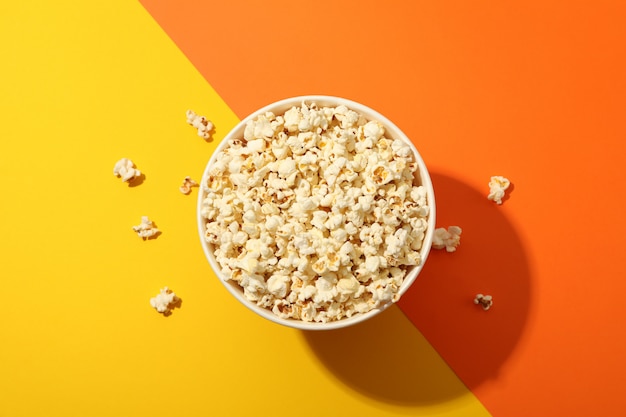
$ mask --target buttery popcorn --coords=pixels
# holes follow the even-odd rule
[[[234,139],[216,157],[202,186],[201,214],[205,220],[205,240],[211,247],[223,274],[241,287],[247,299],[283,318],[319,322],[335,321],[374,309],[398,300],[399,289],[409,268],[422,263],[420,252],[426,231],[429,206],[426,191],[416,174],[418,167],[410,146],[401,140],[386,137],[383,125],[376,121],[369,120],[345,106],[325,107],[303,103],[278,116],[268,111],[247,124],[242,138]]]
[[[140,238],[146,239],[157,236],[160,232],[160,230],[154,226],[153,222],[146,216],[142,216],[140,225],[134,226],[133,225],[133,229],[137,234]]]
[[[443,249],[445,248],[447,252],[454,252],[460,243],[460,238],[462,231],[461,227],[455,226],[449,226],[447,230],[444,228],[438,228],[434,230],[432,246],[435,249]]]
[[[505,191],[510,187],[510,181],[506,178],[502,176],[491,176],[489,184],[490,191],[487,199],[494,201],[498,204],[502,204],[502,199],[505,195]]]
[[[192,110],[187,110],[186,117],[187,123],[197,129],[197,134],[206,140],[210,139],[212,131],[214,127],[213,123],[205,117],[198,115]]]
[[[135,178],[140,176],[141,172],[137,169],[135,167],[134,163],[130,159],[126,158],[122,158],[115,164],[113,172],[115,176],[120,177],[123,182],[130,182]]]
[[[167,315],[170,314],[171,310],[180,300],[173,291],[166,286],[154,297],[150,299],[150,305],[157,310],[157,312]]]
[[[188,176],[184,178],[182,183],[180,187],[179,186],[179,191],[184,194],[188,194],[191,192],[191,188],[198,185],[199,184]]]
[[[474,303],[478,305],[479,303],[485,311],[490,309],[493,304],[493,299],[491,295],[484,295],[479,293],[475,296]]]

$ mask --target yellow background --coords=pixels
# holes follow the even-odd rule
[[[196,187],[188,197],[177,190],[185,175],[198,179],[216,144],[238,120],[184,56],[136,1],[104,2],[11,2],[0,5],[1,66],[0,71],[0,179],[3,191],[0,212],[2,300],[0,304],[0,417],[43,416],[255,415],[260,416],[288,413],[303,416],[336,415],[489,415],[395,306],[371,322],[343,332],[307,335],[260,319],[235,302],[212,274],[200,248],[195,221]],[[148,303],[164,285],[173,289],[184,302],[170,317],[162,317]],[[206,143],[184,122],[187,108],[208,116],[216,125],[215,141]],[[146,176],[142,184],[131,188],[111,173],[116,160],[129,157]],[[163,232],[156,240],[142,241],[132,230],[144,214],[150,217]]]

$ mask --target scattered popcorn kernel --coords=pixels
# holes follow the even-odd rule
[[[188,194],[191,192],[191,188],[199,185],[199,184],[188,176],[184,178],[184,179],[181,186],[179,188],[180,192],[184,194]]]
[[[493,300],[491,295],[476,294],[474,301],[475,304],[480,304],[485,311],[490,309],[493,303]]]
[[[205,238],[228,280],[239,285],[247,299],[283,318],[315,322],[328,322],[368,312],[390,302],[397,302],[400,287],[408,271],[422,262],[421,251],[430,211],[425,187],[420,184],[415,157],[410,146],[401,141],[386,137],[383,125],[376,121],[370,121],[345,106],[319,107],[314,103],[303,103],[286,111],[283,115],[263,114],[247,124],[242,138],[235,139],[217,155],[202,192],[201,214],[205,220]],[[448,229],[457,236],[447,238],[452,249],[458,244],[459,227]]]
[[[488,199],[494,201],[498,204],[502,204],[502,199],[505,195],[505,191],[510,187],[510,181],[506,178],[502,176],[492,176],[489,183],[490,193],[489,191]]]
[[[146,239],[157,236],[160,232],[160,230],[154,226],[153,222],[146,216],[142,216],[141,220],[141,224],[137,225],[138,226],[133,226],[133,230],[137,233],[137,235],[145,240]]]
[[[197,115],[193,110],[187,110],[186,115],[187,123],[197,129],[197,134],[206,140],[210,139],[212,131],[214,127],[213,123],[205,117]]]
[[[447,252],[454,252],[460,243],[460,238],[462,231],[461,227],[455,226],[450,226],[447,230],[444,228],[438,228],[434,231],[432,247],[436,249],[443,249],[445,248]]]
[[[134,163],[130,159],[126,158],[122,158],[115,164],[113,172],[115,176],[120,177],[125,182],[129,182],[141,175],[141,172],[137,169],[135,167]]]
[[[157,296],[150,299],[151,306],[157,310],[157,312],[161,313],[165,315],[170,315],[171,311],[180,301],[174,292],[167,287],[164,287]]]

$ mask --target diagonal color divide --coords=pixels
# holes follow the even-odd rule
[[[372,106],[395,121],[414,141],[431,167],[439,203],[438,224],[464,226],[464,242],[457,254],[433,253],[419,281],[398,305],[494,416],[616,414],[626,407],[620,391],[626,362],[621,359],[626,342],[617,319],[626,313],[618,296],[626,290],[621,280],[625,268],[591,253],[595,260],[581,265],[579,254],[589,254],[588,241],[601,242],[616,256],[624,238],[595,231],[612,230],[624,220],[608,197],[625,177],[615,169],[624,153],[622,117],[626,60],[623,54],[625,9],[616,2],[603,2],[597,7],[528,1],[523,6],[495,4],[406,2],[402,3],[317,1],[315,6],[286,1],[256,3],[181,1],[173,7],[154,0],[140,1],[239,118],[275,99],[304,94],[325,94],[343,96]],[[592,188],[610,211],[584,239],[570,238],[568,251],[555,247],[553,230],[569,230],[581,221],[576,210],[563,210],[563,200],[571,207],[580,205],[570,198]],[[483,188],[489,177],[507,171],[517,186],[510,201],[500,208],[486,202]],[[476,292],[493,292],[495,307],[486,314],[471,303]],[[591,294],[604,302],[588,314],[578,302]],[[592,178],[609,169],[608,182],[600,184]],[[594,276],[594,288],[589,288],[587,276]],[[546,177],[562,186],[546,185]]]
[[[203,4],[191,2],[178,3],[176,9],[147,1],[142,3],[158,22],[186,54],[211,84],[215,80],[218,86],[221,82],[237,84],[236,80],[249,81],[249,76],[245,74],[245,70],[253,70],[254,65],[243,69],[240,65],[221,65],[223,73],[215,76],[216,62],[225,62],[219,54],[232,47],[231,41],[217,42],[209,38],[205,30],[212,19],[203,18],[208,11]],[[427,368],[422,368],[427,364],[415,365],[415,372],[411,372],[412,365],[407,361],[404,376],[398,376],[398,380],[393,383],[384,383],[378,387],[381,392],[392,386],[399,398],[410,403],[409,394],[412,390],[418,390],[421,394],[413,394],[415,401],[424,396],[431,396],[429,402],[445,401],[449,397],[469,394],[463,384],[448,378],[449,369],[432,355],[429,360],[431,362]],[[306,338],[320,357],[335,373],[355,376],[359,373],[349,370],[332,359],[327,347],[335,345],[337,337],[345,337],[346,344],[353,343],[361,337],[368,338],[363,332],[367,331],[368,324],[357,329],[325,335],[307,335]],[[234,108],[239,110],[239,118],[244,117],[246,111],[266,102],[271,99],[253,89],[247,93],[238,90],[234,91],[227,87],[221,91],[227,94],[226,105],[232,101]],[[371,395],[376,395],[376,383],[363,376],[354,380],[347,376],[348,383],[355,386],[363,385],[365,391],[369,390]],[[423,386],[412,378],[412,373],[427,373],[432,376],[430,383]],[[305,80],[296,78],[286,81],[298,89],[306,85]],[[405,335],[405,339],[416,338],[424,346],[428,345],[419,331],[411,335]],[[242,29],[233,24],[234,33],[230,36],[244,36]],[[405,303],[403,309],[411,319],[411,303]],[[485,413],[483,409],[477,401],[473,412],[479,414]],[[396,354],[410,355],[412,352],[404,352],[400,345],[396,349]],[[401,337],[395,342],[399,345],[404,344]],[[269,62],[262,65],[267,72],[266,65],[274,65]],[[416,315],[420,314],[420,310],[415,310]],[[377,333],[383,329],[376,327]],[[402,395],[402,385],[406,393]],[[219,77],[227,77],[227,81]],[[196,12],[190,14],[191,9]],[[274,98],[281,97],[274,94]]]
[[[144,0],[171,40],[137,1],[86,2],[29,0],[3,3],[0,24],[3,58],[0,81],[0,181],[6,191],[1,212],[3,299],[0,327],[6,343],[0,344],[0,416],[205,415],[275,415],[276,403],[305,417],[323,414],[400,416],[405,415],[474,416],[494,416],[621,415],[626,407],[624,380],[626,264],[622,262],[626,223],[617,196],[626,194],[624,99],[626,95],[625,2],[602,0],[594,3],[529,1],[523,4],[448,2],[319,1],[305,12],[298,2],[176,2],[176,6]],[[194,223],[194,200],[177,192],[183,176],[199,174],[222,135],[246,113],[274,99],[305,93],[337,94],[368,104],[394,120],[415,141],[434,174],[440,225],[460,224],[464,229],[463,243],[457,254],[433,253],[417,284],[397,306],[364,325],[333,333],[305,334],[265,322],[228,298],[202,258]],[[175,288],[185,305],[168,319],[156,314],[147,302],[163,284]],[[485,200],[486,179],[495,173],[510,176],[515,186],[510,200],[499,208]],[[131,157],[147,176],[139,187],[125,187],[110,172],[119,157]],[[187,108],[209,115],[217,125],[214,142],[204,143],[183,120]],[[130,228],[144,213],[152,216],[165,234],[149,243],[136,238]],[[470,302],[477,291],[493,293],[496,303],[486,314]],[[346,351],[349,342],[361,350]]]

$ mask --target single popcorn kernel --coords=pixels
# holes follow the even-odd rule
[[[480,304],[485,311],[489,310],[493,304],[493,300],[491,295],[484,295],[480,293],[476,295],[474,300],[474,304]]]
[[[462,231],[461,227],[455,226],[450,226],[447,230],[444,228],[438,228],[434,231],[432,247],[435,249],[443,249],[445,248],[447,252],[454,252],[460,244],[460,238]]]
[[[490,191],[488,199],[493,201],[497,203],[498,205],[502,204],[502,200],[505,195],[505,191],[510,187],[510,181],[506,178],[502,176],[492,176],[489,183]]]
[[[162,289],[158,295],[150,299],[150,305],[160,313],[166,316],[171,314],[171,310],[176,307],[180,307],[181,300],[175,293],[166,286]]]
[[[146,216],[142,216],[141,220],[141,224],[137,225],[138,226],[133,226],[133,230],[137,233],[138,236],[145,240],[157,236],[161,233],[159,229],[155,227],[154,223]]]
[[[288,109],[282,116],[267,112],[248,122],[242,137],[233,140],[215,156],[202,185],[201,214],[205,221],[204,238],[227,280],[238,285],[247,300],[286,319],[325,323],[365,313],[398,300],[400,288],[408,272],[422,261],[421,251],[427,228],[430,209],[426,190],[421,181],[414,152],[407,143],[385,136],[384,126],[376,121],[371,121],[344,106],[326,107],[303,103]]]
[[[197,115],[193,110],[187,110],[186,115],[187,123],[197,129],[197,134],[206,140],[210,139],[212,131],[214,127],[213,123],[205,117]]]
[[[141,176],[141,172],[137,169],[135,167],[134,163],[130,159],[126,158],[122,158],[115,164],[113,172],[115,176],[120,177],[123,182],[131,182],[132,180]]]
[[[190,193],[192,187],[198,186],[198,183],[192,179],[188,176],[184,178],[184,179],[181,186],[179,188],[180,192],[186,195]]]

